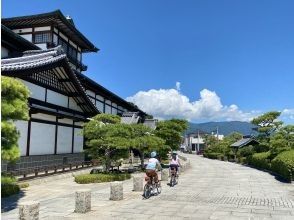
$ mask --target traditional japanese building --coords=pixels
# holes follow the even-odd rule
[[[136,117],[136,122],[143,122],[146,114],[135,106],[116,95],[85,75],[83,71],[87,71],[87,67],[82,61],[82,53],[95,52],[99,50],[76,28],[72,19],[63,15],[60,10],[43,14],[2,19],[1,56],[2,60],[1,69],[3,75],[19,79],[30,89],[31,95],[29,99],[30,113],[30,121],[17,121],[16,125],[20,132],[19,146],[21,151],[21,159],[14,165],[10,165],[2,161],[2,170],[15,170],[20,174],[42,171],[46,172],[53,167],[70,167],[83,164],[85,156],[83,152],[84,146],[84,139],[81,133],[83,123],[96,114],[105,113]]]

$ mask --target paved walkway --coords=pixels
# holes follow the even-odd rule
[[[40,219],[88,219],[194,219],[279,219],[277,220],[289,219],[294,220],[294,184],[283,183],[276,180],[274,176],[258,170],[232,163],[214,160],[211,160],[194,155],[186,155],[191,161],[192,167],[180,176],[180,183],[171,189],[164,181],[163,186],[162,194],[151,198],[147,200],[142,199],[141,193],[137,192],[132,192],[132,180],[124,181],[124,201],[109,201],[109,183],[81,185],[74,183],[72,178],[30,186],[19,201],[26,200],[33,200],[40,201]],[[92,211],[85,214],[81,214],[73,213],[74,209],[74,191],[84,188],[92,189]],[[2,219],[18,219],[18,210],[15,208],[2,214]],[[4,207],[8,200],[2,200]]]

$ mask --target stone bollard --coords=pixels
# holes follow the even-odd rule
[[[19,219],[22,220],[38,220],[39,218],[39,208],[40,204],[41,203],[32,201],[28,201],[19,204]]]
[[[78,190],[80,191],[76,191],[75,196],[75,212],[78,213],[85,213],[91,210],[91,191],[89,190]]]
[[[123,183],[118,181],[117,181],[110,183],[110,200],[119,201],[119,200],[123,200]]]
[[[161,180],[164,181],[168,181],[169,173],[169,169],[162,169],[161,174]]]
[[[134,176],[133,179],[133,191],[143,191],[143,177],[141,176]]]

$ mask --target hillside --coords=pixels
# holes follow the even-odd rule
[[[251,129],[255,126],[250,123],[246,122],[236,121],[231,121],[229,122],[217,122],[197,123],[189,123],[189,127],[187,131],[186,130],[186,134],[188,133],[197,132],[198,129],[208,133],[215,132],[216,132],[216,128],[218,127],[219,134],[227,135],[233,132],[238,132],[244,135],[248,135],[256,133]]]

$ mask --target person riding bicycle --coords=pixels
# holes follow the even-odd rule
[[[176,151],[173,151],[172,154],[171,160],[169,165],[171,170],[174,169],[175,169],[177,174],[178,174],[178,169],[180,165],[180,162]]]
[[[158,183],[158,176],[156,172],[156,167],[159,170],[163,169],[162,168],[159,161],[156,158],[156,154],[157,156],[156,152],[151,152],[150,156],[152,157],[150,158],[146,167],[146,175],[150,178],[154,178],[155,183]]]

